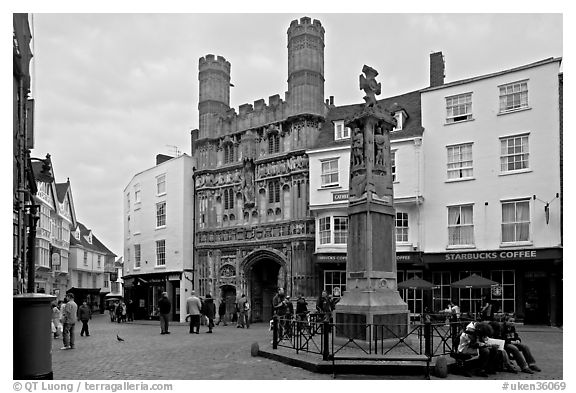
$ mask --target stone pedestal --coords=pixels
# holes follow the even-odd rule
[[[336,335],[363,340],[368,339],[369,330],[361,325],[387,325],[387,328],[372,329],[372,334],[380,339],[392,338],[407,333],[409,318],[408,306],[401,298],[397,290],[397,275],[395,251],[395,210],[393,204],[393,194],[389,131],[395,126],[395,120],[391,115],[372,100],[372,104],[365,106],[363,111],[345,122],[345,126],[352,128],[352,148],[350,176],[349,206],[348,210],[349,222],[346,277],[346,290],[335,309]],[[379,87],[373,79],[378,73],[366,65],[363,70],[369,79],[360,78],[362,88],[364,83]]]

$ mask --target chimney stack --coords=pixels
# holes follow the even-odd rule
[[[156,165],[158,165],[171,159],[174,158],[174,157],[162,154],[157,154],[156,157]]]
[[[445,72],[445,65],[444,58],[441,52],[430,53],[430,87],[440,86],[444,84]]]

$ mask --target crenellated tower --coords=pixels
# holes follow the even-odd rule
[[[303,17],[298,20],[292,21],[287,31],[288,41],[288,86],[287,99],[290,109],[290,116],[305,114],[324,116],[325,112],[324,97],[324,29],[319,21],[314,18],[313,22],[309,17]]]
[[[217,136],[217,130],[216,126],[219,115],[223,114],[230,109],[230,76],[231,64],[223,57],[210,54],[199,59],[199,102],[198,106],[199,114],[199,139]]]

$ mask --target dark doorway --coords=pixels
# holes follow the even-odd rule
[[[541,324],[550,325],[549,297],[549,282],[548,278],[544,272],[526,272],[524,286],[524,308],[525,312],[524,319],[524,324]]]
[[[221,299],[225,300],[226,306],[226,316],[228,321],[232,321],[236,310],[235,311],[236,298],[237,296],[235,287],[230,285],[225,285],[221,287]]]
[[[277,290],[278,284],[278,276],[280,265],[271,259],[263,259],[253,264],[250,274],[250,290],[249,299],[252,304],[251,318],[253,322],[268,322],[272,317],[272,300]]]
[[[180,282],[175,281],[171,283],[173,283],[172,297],[172,308],[173,316],[172,320],[175,321],[179,321],[180,319],[180,312],[181,314],[180,305]]]

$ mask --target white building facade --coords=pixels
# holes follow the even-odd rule
[[[449,283],[475,273],[501,283],[490,291],[490,296],[501,304],[503,311],[517,313],[527,322],[556,324],[561,320],[562,262],[561,215],[560,124],[559,73],[561,59],[553,58],[508,70],[433,87],[422,90],[422,124],[424,128],[423,155],[426,163],[424,180],[425,202],[422,210],[424,261],[429,267],[431,281],[441,287],[434,291],[434,308],[441,308],[451,298],[459,302],[463,311],[471,311],[483,292],[479,289],[451,290]]]
[[[378,102],[396,116],[398,126],[390,133],[396,216],[396,246],[398,283],[419,275],[437,286],[433,291],[403,290],[399,291],[413,313],[443,310],[451,299],[459,304],[463,312],[474,312],[483,294],[500,304],[503,312],[514,313],[527,323],[562,324],[562,313],[561,152],[561,105],[559,73],[560,59],[549,59],[510,70],[444,84],[444,60],[439,52],[431,55],[431,87]],[[318,266],[322,288],[336,296],[345,289],[347,218],[347,198],[349,175],[350,131],[343,129],[344,120],[361,107],[353,106],[331,108],[315,148],[307,150],[310,166],[310,209],[316,221],[315,262]],[[474,273],[500,283],[491,289],[452,289],[450,284]]]
[[[193,232],[194,220],[193,197],[193,166],[191,157],[185,154],[177,157],[157,156],[157,165],[135,175],[124,190],[124,262],[123,273],[125,300],[132,299],[136,306],[135,319],[149,319],[158,317],[158,301],[163,291],[167,292],[172,305],[172,320],[184,322],[185,318],[185,301],[192,287],[194,277],[193,268]]]

